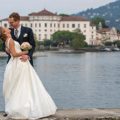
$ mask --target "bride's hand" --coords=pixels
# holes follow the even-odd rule
[[[26,61],[31,59],[30,58],[28,55],[23,55],[20,57],[21,61],[26,62]]]

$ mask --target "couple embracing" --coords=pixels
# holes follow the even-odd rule
[[[3,88],[3,93],[5,101],[5,110],[6,114],[9,118],[18,119],[36,119],[44,117],[55,114],[57,108],[53,100],[44,87],[40,79],[34,69],[33,66],[32,54],[33,54],[35,47],[35,43],[33,35],[32,29],[28,28],[29,27],[24,27],[20,25],[20,17],[18,13],[13,13],[9,16],[8,20],[11,27],[10,29],[0,27],[0,39],[4,40],[6,53],[9,55],[8,59],[8,63],[6,67],[4,75]],[[22,51],[21,48],[21,44],[25,42],[28,42],[31,47],[32,48],[27,51]]]

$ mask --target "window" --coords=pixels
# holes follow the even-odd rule
[[[39,34],[39,40],[41,40],[41,34]]]
[[[67,28],[69,28],[69,24],[67,24]]]
[[[47,39],[47,34],[44,35],[45,39]]]
[[[80,24],[78,24],[78,28],[80,28]]]
[[[45,23],[44,26],[47,27],[47,23]]]
[[[35,23],[35,27],[37,27],[37,23]]]
[[[86,24],[84,24],[84,28],[86,28]]]
[[[75,28],[75,24],[72,24],[72,28]]]
[[[39,23],[39,27],[41,27],[41,23]]]
[[[58,22],[58,27],[59,29],[60,25]]]
[[[92,38],[93,40],[93,35],[91,36]]]
[[[65,28],[65,24],[63,24],[63,28]]]
[[[31,22],[30,27],[33,27],[32,23]]]
[[[47,32],[47,29],[43,30],[46,32]]]

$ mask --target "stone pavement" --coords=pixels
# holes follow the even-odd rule
[[[120,120],[120,109],[98,109],[94,108],[92,109],[58,109],[55,115],[53,116],[48,117],[46,118],[42,118],[38,120]],[[0,120],[13,120],[8,118],[7,117],[3,117],[3,112],[0,112]]]

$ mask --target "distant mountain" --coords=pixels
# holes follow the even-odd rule
[[[118,1],[112,2],[110,3],[105,5],[98,8],[92,9],[93,8],[89,9],[88,9],[84,11],[80,12],[76,14],[73,14],[79,16],[83,16],[89,19],[93,18],[93,17],[97,16],[101,17],[105,19],[107,25],[111,27],[115,27],[120,30],[120,0],[116,0]]]

